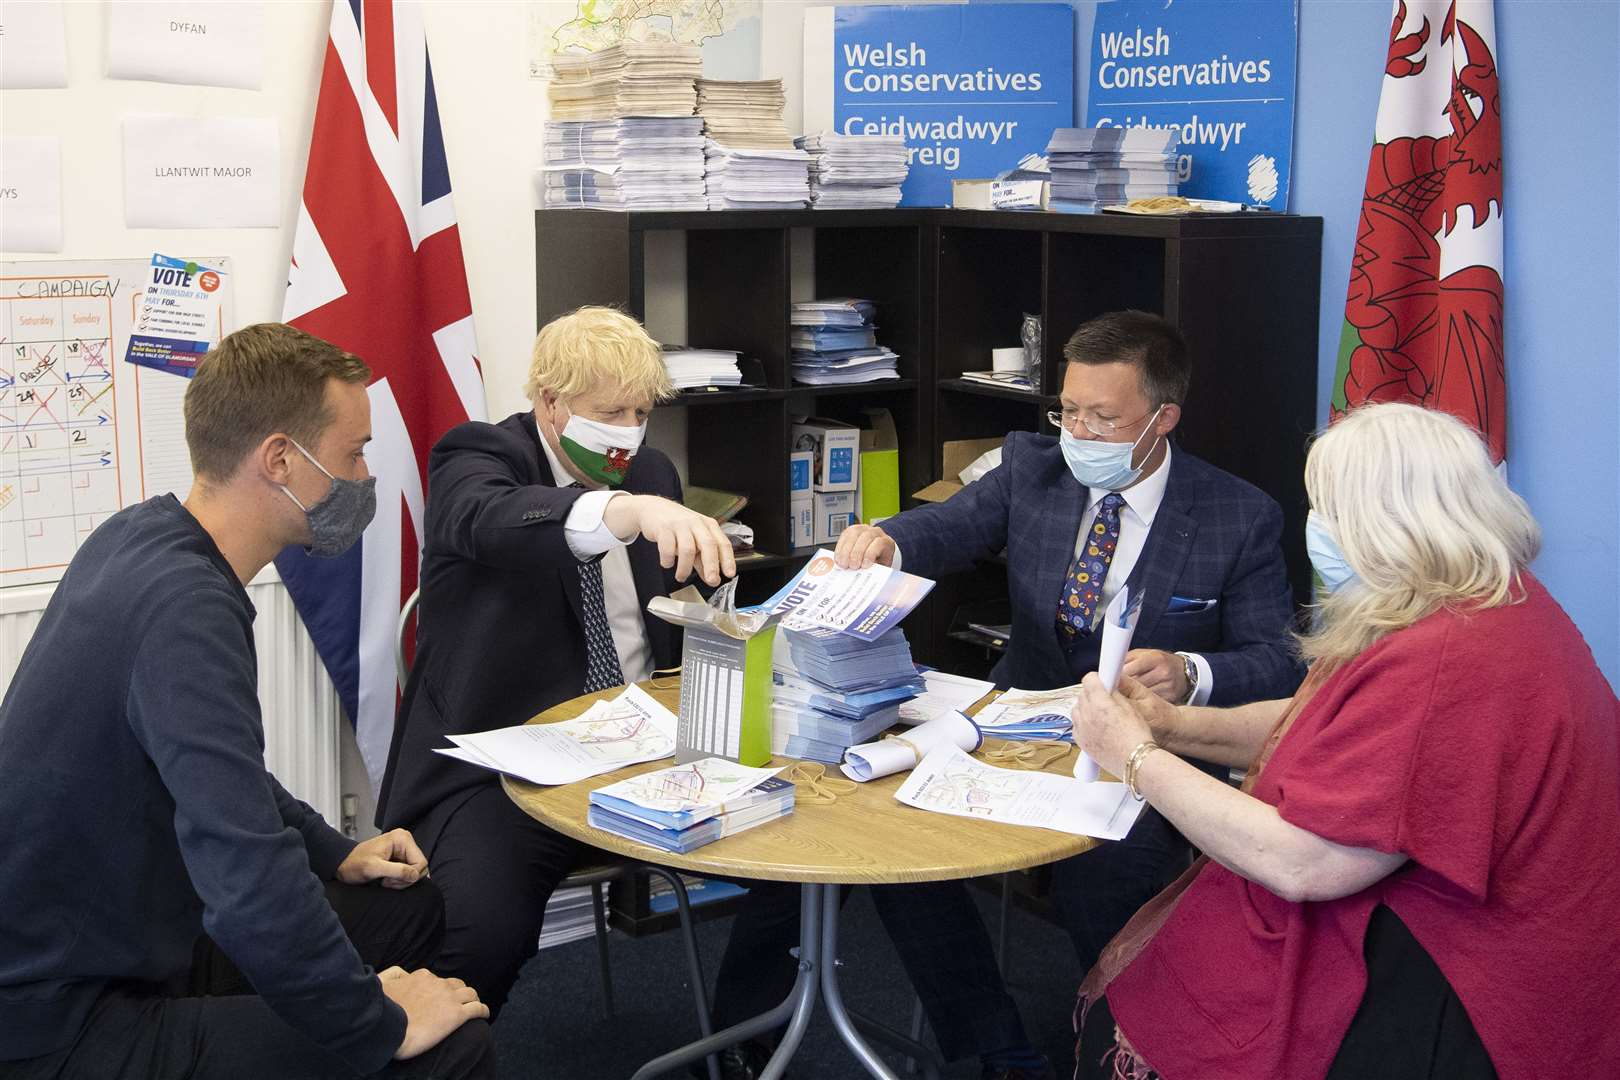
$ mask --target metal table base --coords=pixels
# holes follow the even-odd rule
[[[939,1063],[933,1051],[895,1032],[850,1013],[844,1003],[838,979],[837,936],[841,904],[840,885],[806,883],[801,885],[801,911],[798,973],[789,996],[771,1010],[654,1059],[637,1070],[632,1080],[647,1080],[670,1073],[722,1049],[786,1026],[785,1031],[760,1080],[779,1080],[801,1043],[819,996],[839,1037],[871,1076],[880,1080],[901,1080],[868,1043],[867,1036],[900,1050],[920,1065],[923,1076],[937,1080]]]

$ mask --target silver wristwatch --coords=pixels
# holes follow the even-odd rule
[[[1175,653],[1182,659],[1184,667],[1184,674],[1189,687],[1186,699],[1179,704],[1190,705],[1196,696],[1198,685],[1199,669],[1190,655],[1180,652]]]

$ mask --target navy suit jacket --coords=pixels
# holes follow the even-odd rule
[[[397,719],[377,812],[378,827],[412,826],[446,798],[465,796],[496,780],[495,774],[431,752],[448,744],[444,736],[520,724],[552,705],[583,694],[587,663],[577,558],[567,544],[564,523],[582,490],[556,486],[532,414],[524,411],[495,424],[471,421],[449,431],[430,454],[416,653]],[[675,627],[644,613],[647,600],[674,590],[673,572],[661,568],[656,545],[640,538],[629,545],[628,555],[655,668],[678,663],[681,639]],[[682,487],[673,464],[661,452],[644,446],[633,460],[621,489],[680,500]]]
[[[1212,706],[1291,696],[1304,676],[1288,638],[1294,607],[1280,543],[1282,513],[1275,501],[1253,486],[1179,449],[1172,455],[1164,498],[1127,584],[1144,599],[1132,647],[1201,653],[1209,661],[1213,683]],[[1100,633],[1071,641],[1057,628],[1056,613],[1089,493],[1070,473],[1055,437],[1015,431],[1006,438],[1001,465],[943,503],[911,509],[885,521],[881,527],[898,543],[904,570],[933,578],[965,569],[1006,549],[1012,616],[1011,643],[992,674],[998,685],[1043,690],[1075,682],[1096,667]],[[1171,598],[1217,601],[1203,610],[1171,612]]]

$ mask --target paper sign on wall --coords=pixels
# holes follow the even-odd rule
[[[166,2],[124,1],[107,5],[107,76],[113,78],[257,89],[261,87],[264,51],[263,4],[246,2],[221,3],[204,0],[170,0]]]
[[[131,114],[124,118],[125,221],[132,228],[276,227],[279,223],[279,135],[275,120],[263,118],[200,117]]]
[[[37,0],[29,3],[9,3],[0,9],[0,89],[62,88],[68,86],[63,4],[54,0]]]
[[[125,361],[189,378],[194,375],[199,362],[216,341],[226,275],[223,270],[154,253],[146,287],[125,352]]]
[[[0,139],[0,249],[23,252],[55,252],[62,250],[60,139],[47,136],[13,136]]]

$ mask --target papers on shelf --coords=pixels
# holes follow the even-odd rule
[[[794,303],[790,316],[793,379],[802,384],[811,385],[859,383],[898,378],[898,355],[876,341],[875,304],[865,299],[835,298]]]
[[[979,762],[955,745],[946,744],[928,753],[896,792],[896,800],[918,808],[951,815],[1047,829],[1108,840],[1123,839],[1146,804],[1133,798],[1124,784],[1109,782],[1084,784],[1065,777],[1042,772],[1002,769]]]
[[[903,736],[892,736],[876,742],[850,747],[840,770],[851,779],[863,782],[911,769],[936,748],[946,745],[953,745],[967,752],[975,751],[982,743],[982,734],[974,722],[962,713],[952,711],[939,716],[913,728]]]
[[[538,784],[559,785],[610,772],[627,765],[670,757],[675,751],[677,721],[676,716],[637,686],[631,686],[615,699],[597,701],[580,717],[559,723],[523,725],[470,734],[448,736],[454,748],[437,748],[438,753]]]
[[[623,210],[693,210],[706,209],[702,123],[697,117],[632,118],[569,122],[552,121],[545,124],[540,180],[543,205]]]
[[[705,146],[705,185],[708,208],[712,210],[749,209],[804,209],[809,199],[808,156],[794,148],[782,149],[731,147],[709,140]]]
[[[786,586],[762,606],[782,618],[782,626],[791,630],[824,627],[873,642],[892,629],[923,600],[934,585],[934,581],[878,565],[856,570],[837,567],[832,552],[822,548]]]
[[[1178,194],[1177,152],[1179,135],[1175,129],[1101,127],[1056,129],[1047,148],[1051,177],[1051,209],[1075,212],[1095,212],[1100,204],[1124,203],[1134,199]]]
[[[680,390],[712,386],[731,387],[740,386],[742,377],[738,364],[739,352],[735,350],[694,348],[686,346],[665,344],[663,348],[663,359],[673,385]]]
[[[794,149],[794,142],[784,122],[785,96],[781,79],[749,81],[727,81],[700,78],[697,83],[697,113],[703,118],[705,135],[727,148]],[[796,150],[796,160],[802,160],[808,169],[808,157]]]
[[[994,689],[993,682],[973,679],[937,670],[926,670],[921,673],[925,683],[925,692],[900,706],[900,722],[910,725],[919,725],[949,712],[964,711]]]
[[[1069,738],[1072,726],[1070,714],[1077,699],[1079,689],[1077,684],[1051,690],[1037,691],[1010,689],[979,711],[975,720],[989,736],[1015,740],[1058,739]]]
[[[608,48],[585,54],[557,53],[552,58],[553,78],[548,87],[551,118],[559,121],[608,119],[622,117],[692,117],[697,102],[696,81],[703,71],[700,45],[661,41],[624,41]]]
[[[892,208],[898,204],[909,169],[909,154],[902,136],[876,135],[842,135],[827,131],[798,137],[795,144],[811,155],[810,175],[812,207],[820,209]]]

